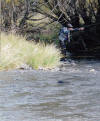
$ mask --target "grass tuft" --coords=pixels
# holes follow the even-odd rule
[[[35,69],[39,69],[40,67],[47,68],[51,68],[51,69],[56,67],[59,64],[60,54],[59,50],[53,45],[48,45],[46,46],[42,44],[35,44],[34,42],[30,42],[26,41],[27,40],[23,37],[17,35],[11,34],[6,35],[5,33],[1,33],[1,43],[0,60],[0,70],[5,70],[18,68],[19,67],[23,64],[27,64],[33,68]]]

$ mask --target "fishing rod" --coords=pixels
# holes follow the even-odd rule
[[[100,23],[95,23],[97,24],[92,24],[83,26],[84,28],[88,28],[94,26],[100,25]]]

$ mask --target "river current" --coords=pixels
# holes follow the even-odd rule
[[[51,70],[53,71],[33,70],[21,70],[1,71],[0,74],[0,121],[100,121],[100,61],[96,60],[83,60],[81,61],[77,61],[70,63],[66,63],[59,71]]]

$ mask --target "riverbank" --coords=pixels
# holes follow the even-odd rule
[[[0,70],[6,70],[19,68],[19,69],[26,66],[33,69],[39,69],[43,68],[48,69],[56,68],[59,64],[60,56],[60,51],[54,46],[56,45],[50,44],[52,45],[48,45],[40,44],[42,43],[37,44],[32,41],[28,42],[29,41],[26,41],[25,37],[17,36],[19,35],[10,34],[6,35],[5,33],[1,33],[1,55],[0,66]]]

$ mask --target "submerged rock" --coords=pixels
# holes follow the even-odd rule
[[[58,83],[65,83],[62,81],[58,81]]]

